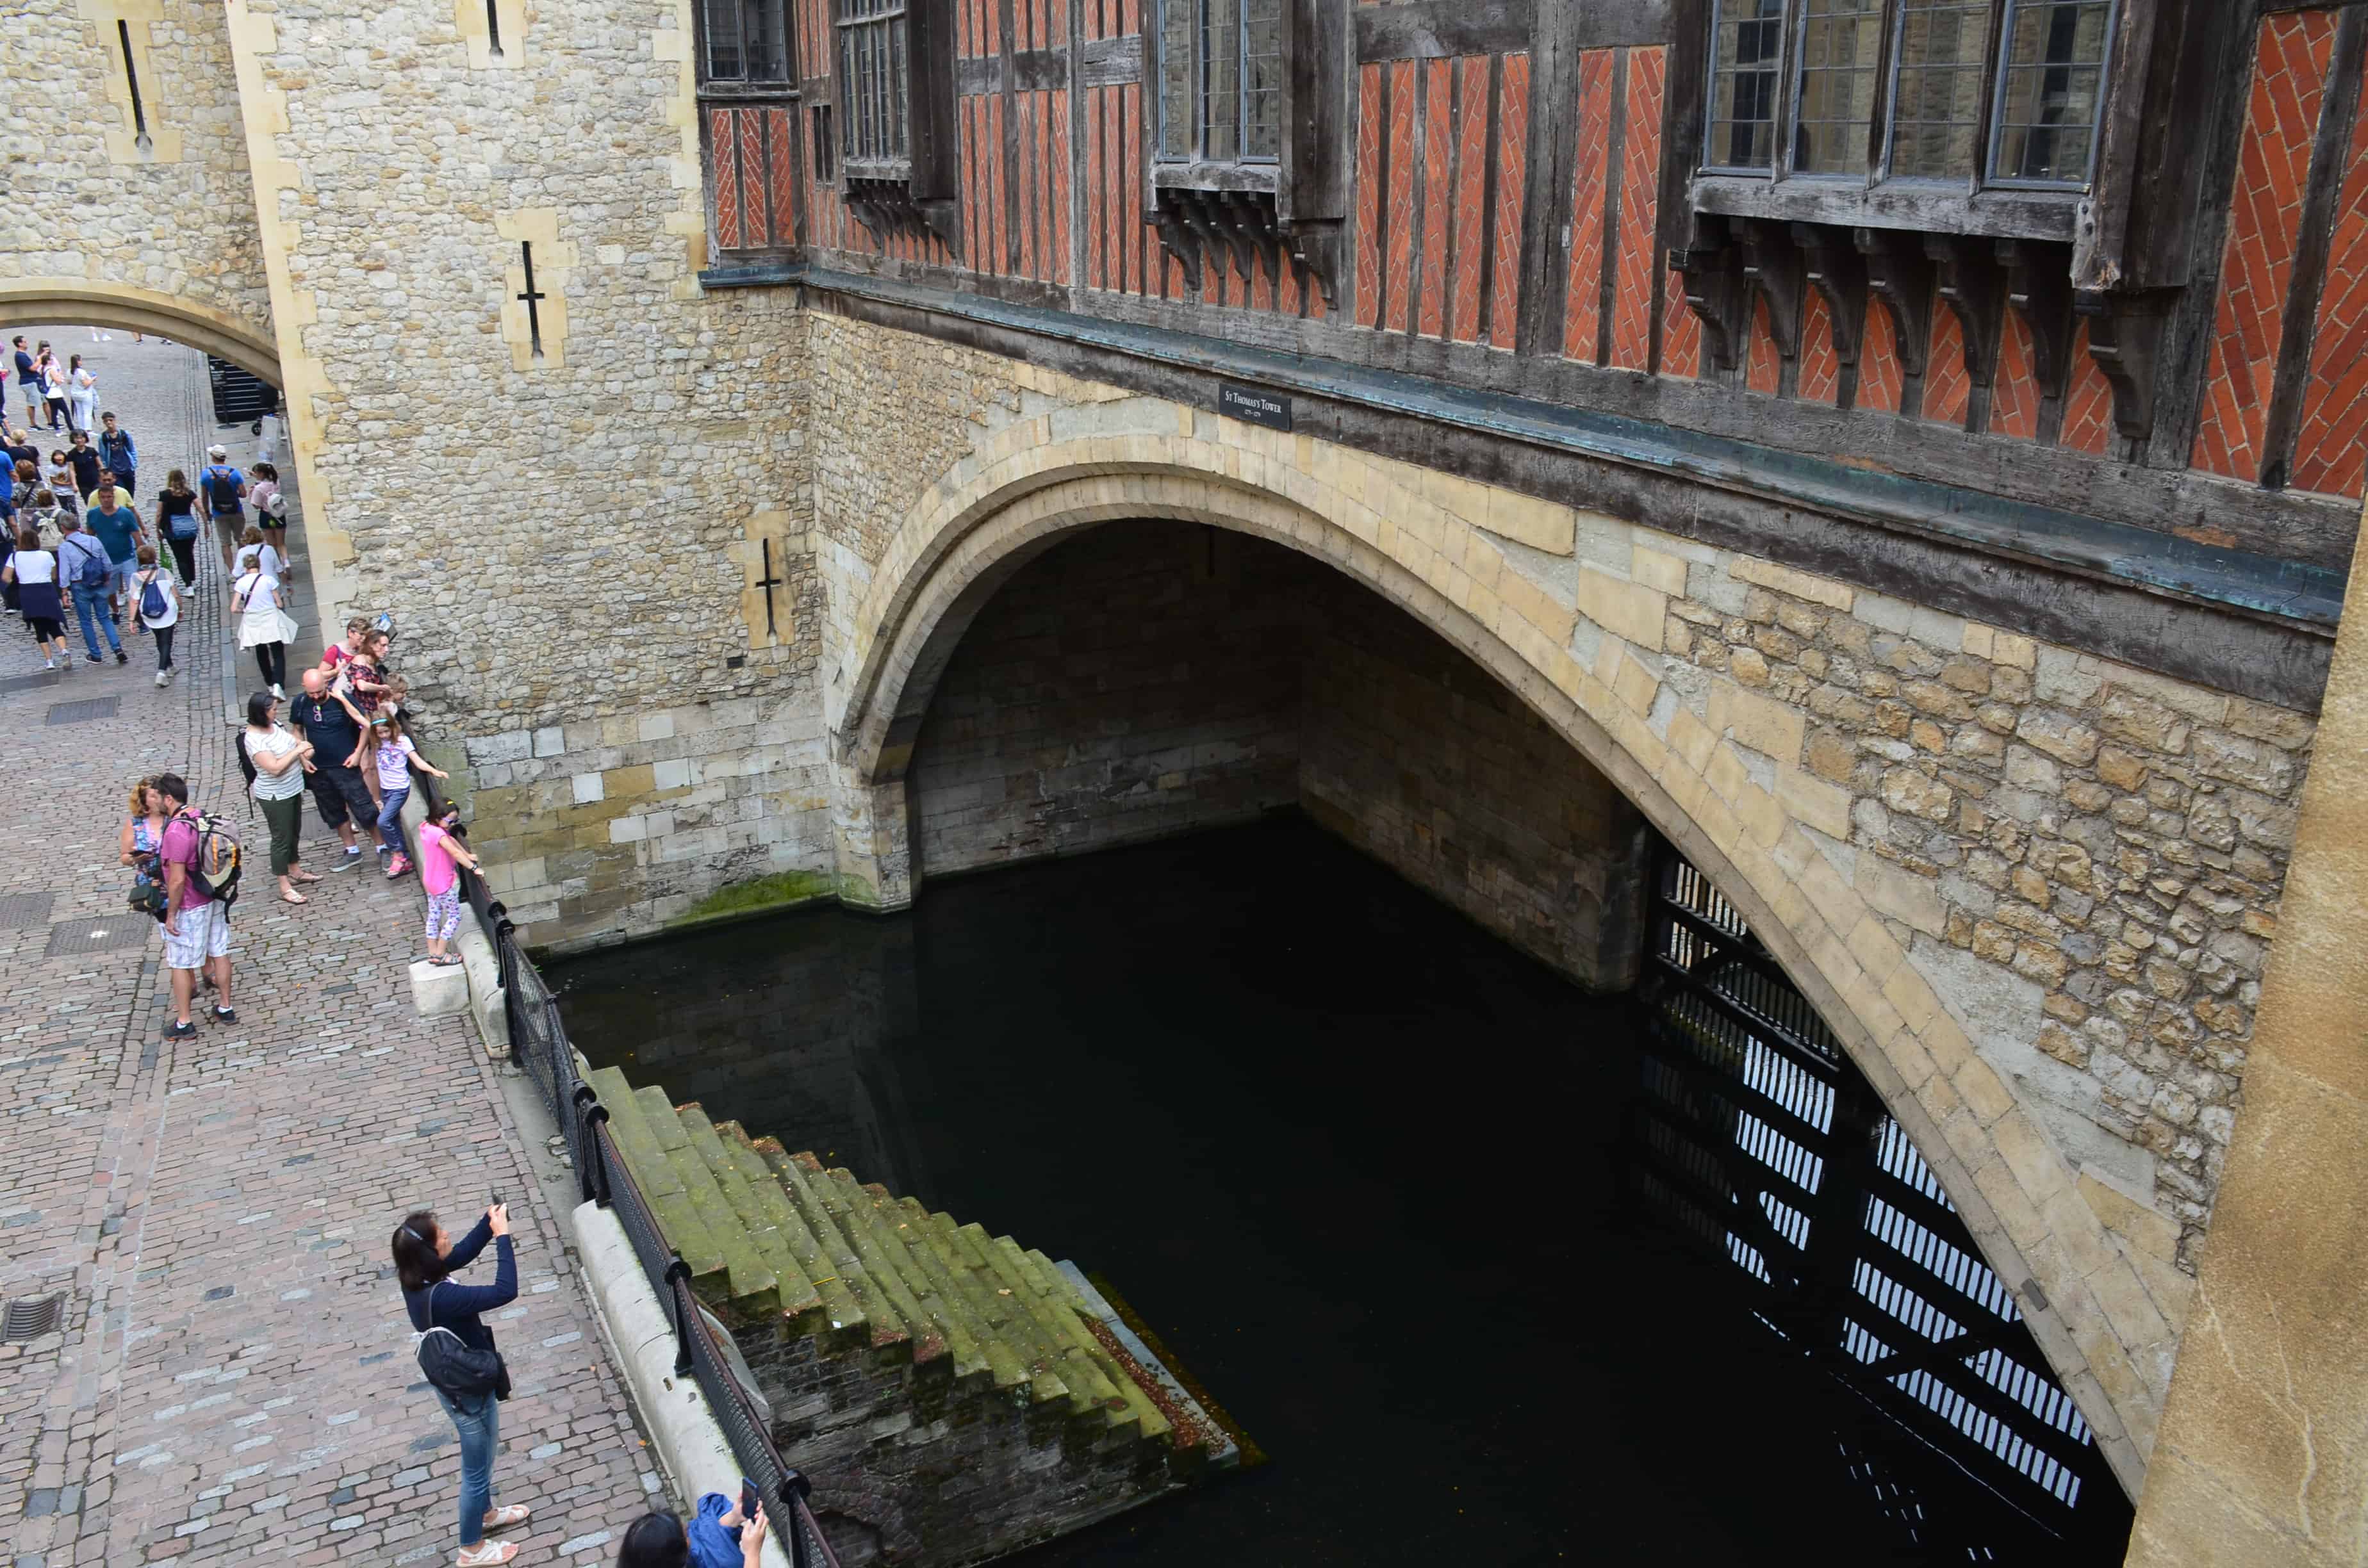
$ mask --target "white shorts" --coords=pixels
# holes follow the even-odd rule
[[[209,959],[227,956],[230,934],[226,909],[216,900],[204,903],[181,909],[172,924],[179,928],[177,936],[169,926],[163,931],[166,967],[177,970],[201,970]]]

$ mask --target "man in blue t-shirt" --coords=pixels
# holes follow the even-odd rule
[[[14,361],[17,381],[26,405],[28,423],[38,427],[40,424],[44,404],[40,380],[34,368],[34,357],[28,350],[26,337],[21,334],[13,337]]]
[[[209,448],[209,462],[199,474],[198,488],[206,500],[208,513],[220,524],[229,529],[233,541],[245,522],[243,503],[247,491],[246,475],[227,461],[227,449],[218,444]]]
[[[130,597],[129,586],[136,567],[136,550],[147,540],[138,515],[109,475],[103,478],[85,519],[90,533],[106,548],[109,561],[110,611],[120,621]]]

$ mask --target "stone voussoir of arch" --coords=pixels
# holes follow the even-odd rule
[[[251,323],[222,310],[152,290],[85,279],[58,277],[0,278],[0,319],[19,322],[46,321],[94,325],[164,335],[240,367],[276,387],[285,385],[268,324]]]
[[[854,679],[838,729],[842,766],[861,787],[901,775],[910,747],[887,744],[899,712],[916,714],[962,625],[1017,562],[1078,528],[1123,518],[1166,517],[1246,531],[1332,563],[1452,642],[1507,686],[1609,778],[1735,903],[1818,1008],[1925,1155],[2019,1304],[2122,1483],[2135,1494],[2142,1483],[2177,1338],[2097,1215],[2077,1193],[2072,1170],[1884,925],[1774,799],[1746,781],[1730,802],[1708,783],[1708,766],[1655,733],[1622,685],[1635,681],[1629,646],[1605,627],[1602,657],[1583,667],[1555,633],[1456,564],[1481,528],[1403,480],[1389,461],[1326,445],[1311,460],[1308,438],[1228,424],[1224,443],[1178,434],[1175,405],[1143,399],[1145,430],[1102,431],[1058,440],[1049,415],[1007,426],[920,494],[882,552],[855,625]],[[939,634],[966,592],[973,597],[948,635]]]

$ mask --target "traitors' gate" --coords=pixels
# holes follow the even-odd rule
[[[2038,1534],[2063,1541],[2125,1539],[2130,1509],[2075,1404],[2049,1371],[2005,1285],[1985,1263],[1959,1214],[1915,1147],[1825,1024],[1732,907],[1698,869],[1665,847],[1659,861],[1641,988],[1649,1013],[1642,1094],[1634,1102],[1627,1164],[1642,1197],[1741,1272],[1758,1321],[1864,1398],[1869,1418],[1907,1427],[1937,1461],[1924,1476],[1896,1472],[1850,1431],[1837,1431],[1838,1460],[1881,1495],[1885,1510],[1918,1545],[1970,1562],[2020,1561],[2025,1542],[1934,1540],[1927,1492],[1935,1484],[1979,1484],[2013,1506]]]

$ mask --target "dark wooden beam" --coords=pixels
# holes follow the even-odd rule
[[[1530,118],[1521,243],[1520,290],[1515,348],[1523,355],[1554,354],[1560,350],[1566,301],[1566,251],[1561,238],[1570,221],[1573,197],[1580,25],[1586,6],[1566,3],[1543,6],[1537,15],[1531,65]]]
[[[1804,281],[1817,291],[1827,306],[1839,368],[1837,406],[1846,410],[1854,406],[1861,365],[1868,290],[1866,265],[1847,231],[1820,225],[1794,224],[1792,235],[1802,255]]]
[[[1925,250],[1934,262],[1936,294],[1956,317],[1962,329],[1964,365],[1972,388],[1965,427],[1975,434],[1987,429],[2005,308],[2003,278],[1993,256],[1977,243],[1956,235],[1929,234],[1925,236]]]
[[[1865,260],[1869,291],[1892,318],[1895,346],[1903,374],[1899,414],[1913,420],[1919,413],[1928,364],[1934,286],[1932,263],[1914,237],[1892,231],[1859,229],[1852,231],[1852,242]]]
[[[2060,432],[2077,328],[2069,278],[2070,255],[2066,246],[2003,240],[1996,244],[1996,257],[2005,271],[2007,302],[2028,329],[2032,344],[2034,375],[2041,399],[2035,436],[2043,444],[2054,444]]]
[[[1713,216],[1698,216],[1689,243],[1671,254],[1667,266],[1684,278],[1685,303],[1702,325],[1705,365],[1713,371],[1731,376],[1742,367],[1747,354],[1751,296],[1740,248],[1729,233],[1725,221]]]
[[[2304,196],[2299,236],[2282,319],[2281,346],[2264,426],[2261,484],[2269,489],[2284,489],[2292,470],[2303,404],[2315,348],[2320,302],[2324,293],[2330,240],[2350,165],[2351,140],[2360,108],[2362,51],[2368,44],[2368,9],[2355,7],[2341,12]]]

